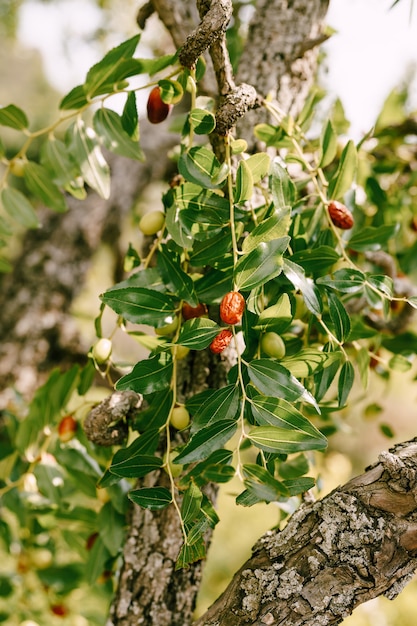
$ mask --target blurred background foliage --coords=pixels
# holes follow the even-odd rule
[[[93,448],[78,429],[70,448],[61,442],[56,432],[51,432],[47,448],[43,449],[44,461],[33,474],[30,466],[22,467],[23,479],[19,481],[19,488],[2,494],[5,507],[0,508],[0,621],[7,626],[84,626],[104,624],[114,585],[113,573],[118,565],[118,547],[123,529],[126,501],[123,482],[113,489],[111,507],[105,490],[97,490],[95,484],[108,460],[107,453]],[[64,28],[48,21],[51,33],[56,30],[60,33],[53,53],[61,56],[61,70],[68,66],[70,75],[60,83],[65,90],[83,79],[85,67],[78,77],[77,52],[89,49],[91,64],[116,42],[135,33],[136,1],[108,0],[81,2],[64,0],[24,1],[0,0],[0,103],[13,102],[28,110],[35,125],[45,125],[55,113],[60,96],[59,80],[52,85],[45,76],[41,54],[25,44],[23,22],[35,9],[39,15],[66,16]],[[315,456],[314,462],[320,497],[344,482],[375,459],[379,451],[394,442],[415,437],[416,365],[406,373],[389,370],[385,363],[387,341],[392,352],[402,354],[406,348],[417,351],[416,322],[404,335],[371,346],[380,358],[373,368],[368,389],[356,388],[348,408],[332,416],[334,431],[327,454]],[[417,274],[417,115],[408,110],[408,85],[402,84],[390,93],[378,117],[373,134],[364,138],[356,198],[363,225],[400,221],[401,225],[395,244],[401,270],[415,279]],[[218,502],[221,521],[216,529],[210,550],[198,607],[200,613],[218,596],[236,570],[248,557],[252,545],[263,532],[278,524],[285,513],[272,504],[245,509],[236,505],[234,499],[240,488],[231,482],[221,489]],[[343,622],[346,626],[414,626],[417,618],[415,581],[393,602],[380,598],[358,608],[352,616]],[[73,307],[87,341],[94,339],[93,320],[99,306],[98,296],[108,285],[111,250],[104,248],[97,253],[97,262],[83,295]],[[153,19],[142,38],[142,55],[153,55],[171,48],[169,38]],[[234,58],[238,58],[241,42],[240,34],[250,13],[250,2],[236,3],[236,18],[228,34]],[[15,459],[4,456],[19,421],[11,411],[7,416],[8,430],[0,436],[0,476],[8,476]],[[335,127],[341,135],[349,136],[349,123],[344,116],[343,103],[336,101],[331,108]],[[140,199],[126,228],[130,241],[136,237],[131,231],[147,199]],[[81,463],[85,450],[96,459],[96,464]],[[93,389],[87,400],[96,402],[102,392]],[[74,508],[68,517],[61,505],[64,500]],[[70,402],[77,409],[78,396],[74,393]],[[103,532],[103,518],[108,519],[108,533]],[[13,130],[5,140],[13,147]],[[74,480],[78,472],[82,473],[84,481]],[[148,194],[160,198],[158,188]],[[325,117],[329,111],[319,110],[319,117]]]

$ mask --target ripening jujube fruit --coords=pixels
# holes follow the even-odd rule
[[[348,230],[353,227],[354,223],[353,215],[349,209],[345,205],[338,201],[331,201],[328,205],[328,210],[330,218],[334,225],[339,228],[344,230]]]
[[[155,210],[145,214],[141,218],[139,222],[139,228],[144,235],[149,236],[155,235],[157,233],[162,229],[165,223],[165,216],[163,212],[159,210]]]
[[[212,353],[218,354],[222,352],[227,348],[231,341],[233,337],[233,332],[229,329],[224,329],[219,332],[217,336],[214,338],[209,347]]]
[[[284,342],[281,336],[274,332],[266,332],[261,339],[261,347],[263,351],[269,356],[274,358],[281,359],[285,356],[286,351],[286,347]]]
[[[155,86],[151,91],[148,98],[147,105],[147,113],[148,119],[151,123],[156,124],[160,123],[166,119],[172,109],[173,105],[164,102],[161,97],[161,90],[159,86]]]
[[[193,307],[187,303],[184,303],[182,307],[182,314],[184,321],[196,318],[207,316],[208,312],[207,306],[203,303],[199,303],[196,307]]]
[[[245,300],[243,296],[240,292],[232,291],[224,296],[221,302],[220,307],[220,317],[223,322],[227,324],[234,325],[240,322],[245,308]]]
[[[61,441],[65,443],[71,440],[74,436],[77,430],[78,426],[77,422],[72,415],[67,415],[62,418],[58,426],[58,435]]]
[[[187,409],[183,405],[179,405],[174,407],[171,413],[170,418],[170,425],[178,430],[182,430],[188,427],[190,420],[190,415]]]

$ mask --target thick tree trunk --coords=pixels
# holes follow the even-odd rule
[[[417,441],[413,440],[381,454],[378,463],[320,501],[302,505],[291,518],[282,532],[272,531],[263,536],[254,547],[252,556],[235,575],[228,588],[195,626],[323,626],[339,624],[359,604],[383,594],[390,599],[396,597],[410,579],[417,567]]]

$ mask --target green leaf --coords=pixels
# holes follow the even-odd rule
[[[180,255],[169,248],[167,244],[162,244],[158,252],[158,266],[160,269],[160,273],[166,285],[169,286],[179,299],[184,300],[192,306],[197,306],[198,302],[194,287],[194,283],[192,279],[182,268]]]
[[[111,502],[106,502],[100,510],[98,516],[98,522],[100,529],[100,536],[105,546],[112,556],[117,556],[122,547],[125,534],[125,529],[126,523],[125,516],[116,511]]]
[[[417,296],[410,296],[412,297],[408,297],[407,300],[408,304],[414,308],[417,309]]]
[[[171,323],[175,316],[175,300],[171,297],[153,290],[139,287],[131,287],[123,289],[110,289],[100,296],[101,300],[117,313],[133,323],[142,324],[147,324],[155,326],[162,326]]]
[[[316,402],[313,397],[293,375],[284,367],[274,359],[256,359],[248,364],[248,371],[250,379],[257,389],[266,395],[281,398],[293,402],[301,398],[306,402],[313,405],[317,408]]]
[[[70,151],[75,161],[78,165],[82,176],[86,183],[99,194],[102,198],[107,199],[110,195],[110,172],[109,167],[103,156],[99,146],[98,140],[96,135],[92,128],[87,127],[82,119],[78,118],[71,129],[71,137]]]
[[[366,390],[368,386],[369,375],[370,355],[368,349],[363,347],[357,351],[356,360],[358,367],[360,379],[363,387]]]
[[[173,403],[173,396],[171,388],[167,388],[161,392],[153,395],[152,399],[146,409],[140,411],[134,421],[134,425],[140,432],[147,431],[143,434],[146,434],[154,429],[158,429],[167,422]]]
[[[196,109],[192,109],[189,115],[189,121],[191,126],[196,134],[200,135],[209,134],[215,129],[216,123],[215,116],[209,111],[202,109],[194,108]]]
[[[333,278],[323,277],[317,279],[317,284],[323,285],[344,293],[356,293],[362,290],[366,281],[366,277],[361,271],[354,269],[342,269],[335,272],[334,271]]]
[[[233,286],[233,278],[231,270],[221,271],[211,269],[200,279],[195,282],[195,287],[199,300],[207,304],[212,304],[219,303],[224,295],[226,293],[232,290]]]
[[[353,365],[347,360],[343,365],[340,372],[339,376],[338,385],[338,403],[339,407],[345,406],[354,381],[354,377],[355,375]]]
[[[22,130],[27,128],[29,124],[28,119],[26,115],[23,110],[16,106],[12,104],[4,107],[0,107],[0,125],[10,127],[17,130]]]
[[[348,244],[349,248],[358,251],[375,251],[381,249],[382,246],[392,239],[397,232],[400,224],[383,225],[376,227],[371,226],[362,228],[360,231],[355,233],[349,240]]]
[[[197,484],[201,486],[211,481],[220,483],[227,482],[234,476],[235,472],[234,468],[230,465],[233,458],[233,451],[222,449],[217,449],[208,458],[201,462],[196,464],[187,474],[186,478],[192,478]]]
[[[353,140],[349,140],[342,152],[338,168],[329,184],[328,197],[334,200],[342,199],[344,195],[351,187],[356,173],[357,165],[357,152]]]
[[[169,360],[166,362],[160,360],[160,354],[148,359],[138,362],[130,373],[124,376],[117,381],[116,386],[116,390],[132,390],[145,395],[159,391],[169,386],[171,382],[173,366],[172,361]]]
[[[162,79],[157,82],[160,88],[160,94],[162,101],[168,104],[176,104],[182,99],[183,95],[183,88],[180,82],[173,80],[166,79]]]
[[[336,360],[330,362],[325,368],[320,370],[316,373],[314,377],[315,381],[315,389],[314,396],[319,403],[325,395],[329,389],[336,375],[340,365],[340,357],[339,354]]]
[[[52,174],[54,181],[68,192],[78,199],[83,199],[87,196],[84,186],[84,182],[80,174],[80,170],[76,165],[68,150],[68,147],[61,141],[51,136],[43,145],[41,149],[41,153],[42,163]]]
[[[322,302],[317,287],[311,279],[305,277],[304,269],[288,259],[285,259],[283,265],[283,271],[287,279],[293,284],[295,288],[301,291],[307,308],[316,316],[320,316],[322,311]]]
[[[288,234],[289,220],[283,219],[282,215],[279,211],[275,211],[273,215],[259,223],[254,229],[244,240],[242,246],[242,250],[244,253],[248,253],[255,249],[263,242],[268,242],[282,238]]]
[[[251,199],[253,192],[253,178],[252,173],[250,169],[245,160],[241,160],[239,163],[236,174],[236,186],[234,194],[234,202],[238,204],[243,203]]]
[[[153,455],[157,449],[159,440],[159,429],[155,427],[135,438],[130,445],[117,451],[114,455],[110,469],[120,463],[123,463],[139,455]]]
[[[340,359],[340,353],[336,352],[328,353],[312,348],[305,348],[294,355],[284,358],[279,362],[294,376],[298,378],[304,378],[316,373],[327,367]]]
[[[291,303],[287,293],[282,293],[277,302],[263,310],[259,315],[257,322],[254,328],[263,332],[275,332],[281,335],[288,328],[292,320]]]
[[[230,228],[226,227],[219,232],[219,234],[204,241],[197,241],[194,243],[193,250],[190,257],[191,264],[195,267],[206,265],[214,265],[217,260],[224,259],[225,255],[232,249],[232,240],[230,230]]]
[[[206,318],[195,318],[186,321],[182,327],[177,342],[178,344],[191,348],[189,349],[201,350],[207,347],[220,331],[221,327],[217,325],[214,321]]]
[[[105,569],[106,563],[111,556],[104,543],[100,535],[95,541],[93,547],[89,553],[87,562],[84,565],[83,578],[86,579],[88,585],[93,585]]]
[[[248,439],[257,447],[267,452],[288,454],[296,452],[311,450],[322,450],[326,448],[327,444],[326,440],[322,438],[312,438],[297,430],[289,430],[266,425],[266,426],[252,427],[248,434]]]
[[[138,142],[139,140],[139,120],[136,101],[136,95],[135,91],[129,91],[127,97],[126,102],[124,106],[122,114],[121,119],[122,126],[124,130],[132,140]]]
[[[269,173],[271,162],[270,156],[263,152],[261,152],[250,156],[245,162],[250,171],[252,175],[253,183],[258,183]]]
[[[276,427],[281,429],[296,430],[303,434],[306,438],[320,439],[323,445],[326,445],[326,439],[322,433],[288,401],[272,397],[258,395],[253,397],[250,402],[253,416],[258,425],[264,426],[267,425]]]
[[[295,186],[288,174],[286,169],[282,166],[277,157],[272,161],[270,174],[272,178],[270,182],[274,205],[277,210],[288,212],[285,210],[293,205],[295,198]]]
[[[222,186],[222,181],[217,183],[213,182],[220,171],[221,165],[213,153],[213,152],[203,146],[196,146],[181,155],[178,164],[179,173],[187,180],[200,186],[209,189],[214,189]]]
[[[308,477],[299,477],[297,478],[284,480],[283,484],[288,491],[290,496],[295,496],[306,492],[310,489],[314,487],[315,483],[314,478]]]
[[[169,505],[172,501],[172,496],[169,490],[163,487],[153,487],[149,488],[140,488],[129,492],[128,495],[129,499],[136,504],[144,508],[151,510],[160,510]]]
[[[264,284],[281,273],[283,264],[282,256],[288,246],[290,239],[289,237],[281,237],[281,238],[266,242],[261,242],[258,247],[240,258],[235,267],[235,284],[237,290],[248,290]]]
[[[37,216],[32,206],[25,196],[19,190],[9,187],[5,187],[1,193],[1,202],[4,208],[12,218],[27,228],[37,228],[40,224]]]
[[[90,98],[100,94],[107,93],[113,91],[113,85],[123,80],[127,77],[141,72],[143,66],[139,60],[135,64],[126,63],[133,55],[139,42],[140,34],[138,34],[109,51],[101,61],[91,67],[87,74],[85,85],[85,92]]]
[[[172,205],[166,209],[166,218],[165,225],[169,233],[176,244],[185,249],[192,249],[194,238],[189,229],[185,227],[180,218],[180,207],[177,205]]]
[[[163,462],[161,458],[150,455],[141,454],[117,463],[111,463],[110,471],[120,477],[125,477],[134,478],[142,477],[151,472],[161,467]]]
[[[369,276],[368,274],[367,279],[368,283],[377,289],[384,294],[390,299],[394,296],[394,284],[392,278],[388,276],[384,275],[379,275]]]
[[[328,120],[321,137],[320,144],[321,155],[319,165],[322,168],[324,168],[331,163],[334,159],[337,153],[337,143],[338,141],[336,132],[331,121],[332,120]]]
[[[81,108],[88,104],[88,100],[84,89],[84,85],[79,85],[72,89],[69,93],[64,96],[59,105],[60,110],[76,110]]]
[[[177,60],[177,53],[166,55],[156,58],[152,58],[140,59],[143,66],[143,71],[152,76],[157,73],[169,66],[174,64]]]
[[[250,493],[256,497],[259,501],[274,502],[284,497],[288,496],[288,492],[281,482],[275,479],[266,469],[255,464],[245,464],[243,467],[244,483]]]
[[[123,128],[122,118],[115,112],[109,109],[101,108],[96,111],[93,120],[93,125],[98,135],[102,140],[106,148],[112,152],[121,156],[140,161],[144,161],[144,155],[138,141],[133,140]]]
[[[45,205],[58,212],[64,212],[67,208],[64,196],[62,195],[57,186],[52,182],[49,172],[42,166],[33,162],[26,162],[24,170],[24,180],[29,190],[45,204]]]
[[[329,306],[329,312],[333,327],[333,329],[337,339],[342,343],[346,341],[350,333],[351,325],[349,316],[344,306],[338,297],[333,292],[329,291],[327,295]]]
[[[239,404],[240,394],[239,387],[233,384],[214,391],[211,395],[209,399],[204,401],[193,415],[191,430],[192,433],[204,426],[208,426],[215,422],[227,419],[235,419],[239,408]]]
[[[292,262],[296,263],[302,267],[308,274],[312,274],[326,270],[337,262],[340,257],[339,253],[335,249],[326,245],[322,245],[315,248],[309,248],[295,252],[291,258]]]
[[[208,457],[214,451],[222,447],[233,435],[237,428],[237,422],[234,420],[227,419],[215,422],[215,423],[203,428],[196,433],[185,446],[173,462],[183,464],[202,460]]]
[[[192,545],[185,543],[182,546],[177,559],[175,567],[176,570],[188,567],[189,565],[202,559],[206,557],[206,552],[204,539],[201,535],[200,537],[196,538]]]
[[[412,364],[409,359],[404,356],[405,355],[397,354],[390,358],[388,365],[390,369],[395,371],[404,372],[411,370]]]
[[[201,491],[195,484],[191,482],[189,488],[185,491],[181,507],[181,516],[184,524],[188,524],[194,520],[200,512],[203,495]]]

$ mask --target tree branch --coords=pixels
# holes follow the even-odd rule
[[[381,594],[393,600],[403,588],[417,568],[417,439],[400,445],[380,455],[379,462],[320,501],[303,505],[289,520],[284,530],[267,532],[254,547],[252,557],[241,567],[224,593],[194,626],[241,626],[250,624],[254,626],[313,626],[338,624],[351,613],[356,606]]]

